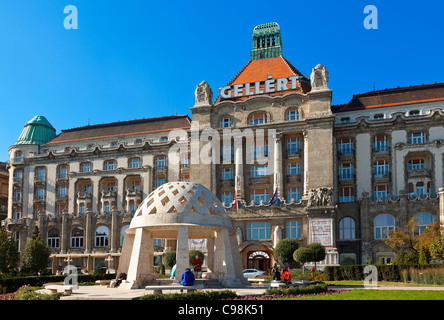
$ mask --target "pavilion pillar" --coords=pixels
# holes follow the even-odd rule
[[[182,275],[185,271],[185,269],[189,267],[189,253],[188,236],[189,238],[188,231],[188,226],[179,226],[178,229],[177,247],[176,252],[176,273],[174,281],[175,283],[179,283]]]
[[[143,228],[136,228],[135,235],[132,249],[130,262],[128,267],[127,280],[132,288],[139,288],[139,286],[143,285],[144,280],[148,278],[153,271],[153,241],[151,233]]]
[[[208,247],[207,264],[207,272],[214,272],[214,237],[209,237],[208,240],[207,249]]]

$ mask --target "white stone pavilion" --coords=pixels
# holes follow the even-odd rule
[[[206,188],[200,184],[188,182],[169,182],[159,187],[146,197],[137,210],[125,235],[118,272],[126,272],[128,282],[125,286],[133,289],[143,287],[146,282],[156,277],[153,271],[153,238],[177,239],[176,258],[176,274],[174,282],[179,282],[182,274],[189,265],[189,239],[208,239],[208,246],[207,269],[206,277],[218,279],[224,286],[229,287],[243,286],[245,282],[243,277],[239,251],[235,233],[230,219],[219,200]]]

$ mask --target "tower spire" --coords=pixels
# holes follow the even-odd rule
[[[281,37],[280,28],[278,24],[274,22],[256,26],[253,31],[253,48],[250,56],[250,60],[256,60],[277,57],[282,55],[282,44]]]

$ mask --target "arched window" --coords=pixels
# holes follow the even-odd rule
[[[414,216],[417,220],[417,222],[418,228],[416,232],[419,234],[420,234],[426,229],[428,225],[434,223],[434,219],[432,215],[429,213],[422,212],[414,215]]]
[[[84,236],[84,232],[83,228],[79,227],[75,228],[71,231],[71,248],[83,248]]]
[[[97,228],[95,232],[95,247],[107,247],[109,244],[109,229],[105,226],[101,226]]]
[[[55,249],[59,248],[60,242],[60,238],[58,229],[52,229],[48,231],[47,236],[47,243],[50,248],[51,249]]]
[[[271,239],[271,228],[269,223],[267,222],[255,222],[253,223],[249,223],[247,226],[247,240],[266,240]]]
[[[267,115],[265,112],[255,112],[249,116],[249,125],[254,125],[267,123],[268,120]]]
[[[381,240],[385,238],[388,238],[388,232],[394,230],[395,230],[395,220],[393,216],[389,214],[381,214],[377,216],[376,216],[374,220],[374,239],[377,240]]]
[[[339,239],[344,240],[356,239],[355,238],[355,223],[354,219],[349,217],[344,217],[346,218],[341,219],[339,223]]]
[[[129,225],[126,225],[121,228],[120,235],[120,246],[122,246],[124,241],[125,233],[125,232],[129,227],[131,225],[127,224]]]
[[[299,120],[299,113],[298,109],[294,108],[292,108],[286,111],[286,120],[288,121]]]
[[[291,221],[287,222],[286,227],[286,234],[287,238],[296,239],[301,239],[301,225],[300,221],[293,220],[295,221]]]
[[[232,118],[227,116],[225,116],[221,118],[220,123],[220,128],[231,128],[232,126]]]

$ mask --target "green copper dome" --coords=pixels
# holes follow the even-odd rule
[[[44,144],[52,139],[56,136],[56,131],[54,128],[44,116],[37,115],[25,125],[23,130],[20,136],[15,144],[18,145],[40,145]]]

